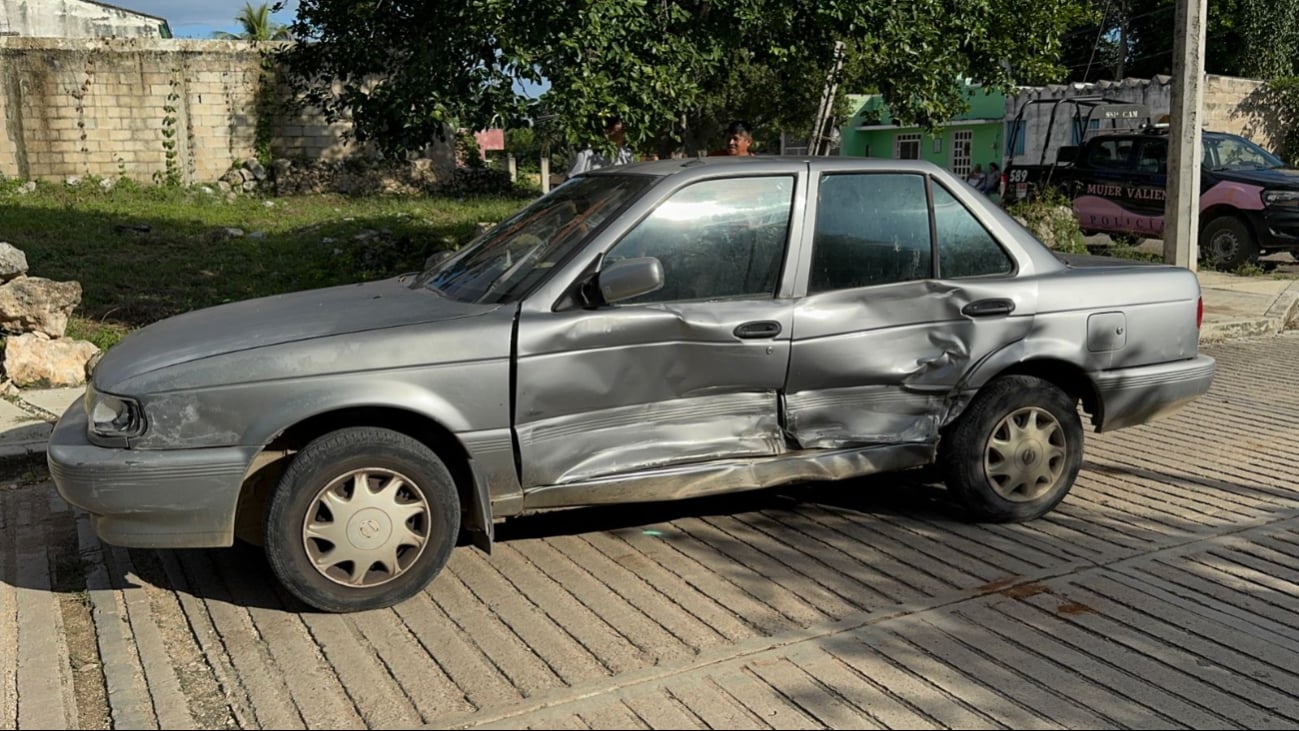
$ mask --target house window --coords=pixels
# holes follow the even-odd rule
[[[1025,154],[1025,149],[1026,125],[1024,120],[1006,122],[1007,157],[1021,156]]]
[[[963,178],[969,174],[971,170],[972,144],[972,131],[967,130],[953,132],[953,140],[951,150],[950,169],[958,176]]]
[[[899,134],[895,137],[894,152],[894,159],[906,159],[915,160],[920,158],[920,143],[921,135],[917,133],[907,133],[905,134]]]

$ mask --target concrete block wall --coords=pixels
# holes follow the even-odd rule
[[[263,50],[271,45],[232,41],[149,39],[63,39],[0,37],[0,174],[8,177],[57,179],[71,175],[126,176],[142,182],[174,176],[187,183],[215,181],[233,165],[256,155],[259,109],[283,110],[281,103],[259,104],[259,94],[283,94],[275,85],[262,83]],[[311,159],[338,159],[357,153],[344,139],[347,123],[327,124],[320,114],[268,112],[270,149],[275,156]]]
[[[1269,150],[1276,150],[1274,142],[1279,141],[1278,128],[1280,119],[1267,98],[1265,81],[1225,76],[1209,75],[1206,79],[1204,98],[1204,125],[1206,129],[1242,135]]]

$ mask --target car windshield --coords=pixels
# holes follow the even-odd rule
[[[523,296],[553,269],[564,262],[594,230],[652,183],[652,177],[631,175],[581,176],[567,182],[494,227],[449,259],[430,268],[412,283],[413,288],[424,287],[455,300],[485,304],[511,302]]]
[[[1243,138],[1229,135],[1215,136],[1204,135],[1203,141],[1204,164],[1209,170],[1216,171],[1272,169],[1285,167],[1285,163],[1279,158],[1253,143]]]

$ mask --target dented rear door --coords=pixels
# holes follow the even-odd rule
[[[908,172],[887,173],[830,172],[812,179],[807,215],[810,246],[805,247],[798,290],[804,294],[795,311],[790,371],[785,396],[785,418],[788,435],[802,448],[832,448],[870,444],[932,441],[960,401],[963,376],[988,355],[1025,337],[1032,325],[1036,301],[1034,280],[1017,278],[1015,261],[979,221],[976,211],[982,202],[973,191],[949,191],[923,174]]]

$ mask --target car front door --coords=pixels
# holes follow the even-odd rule
[[[806,292],[795,310],[791,361],[786,398],[786,427],[789,435],[802,449],[933,441],[962,394],[962,378],[988,355],[1025,337],[1032,325],[1036,302],[1036,284],[1016,278],[1016,262],[953,192],[922,173],[826,173],[813,182],[816,206],[809,205],[811,245],[800,268],[808,273],[796,287],[796,293]]]
[[[785,382],[793,321],[793,301],[779,294],[800,176],[793,174],[712,179],[695,182],[674,192],[610,246],[602,260],[602,269],[622,260],[653,257],[663,265],[663,288],[629,300],[591,308],[522,307],[518,324],[515,429],[524,489],[562,485],[688,463],[777,454],[785,448],[779,416],[779,391]]]

